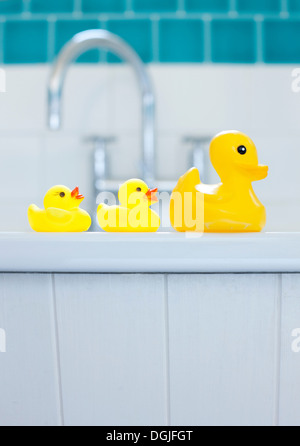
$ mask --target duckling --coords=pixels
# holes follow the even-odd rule
[[[137,179],[131,179],[122,184],[119,189],[118,195],[120,206],[108,206],[104,204],[100,204],[98,208],[97,215],[99,224],[102,229],[107,232],[156,232],[160,225],[160,219],[157,213],[148,208],[153,204],[158,202],[157,194],[157,189],[150,189],[144,181]]]
[[[172,226],[179,232],[198,231],[217,233],[248,232],[261,232],[266,223],[266,210],[255,194],[251,182],[265,179],[268,174],[268,166],[259,165],[256,147],[253,141],[246,134],[236,131],[229,131],[218,134],[212,141],[210,147],[210,159],[221,180],[221,184],[213,185],[206,185],[201,183],[198,170],[194,168],[187,172],[179,181],[172,194],[170,206],[170,217]],[[197,207],[203,211],[197,213]]]
[[[35,205],[31,205],[28,210],[28,215],[29,223],[32,229],[37,232],[83,232],[88,230],[91,225],[91,218],[88,213],[78,208],[84,199],[84,196],[79,194],[79,189],[77,186],[73,191],[65,186],[55,186],[48,191],[44,199],[44,210],[40,209]]]

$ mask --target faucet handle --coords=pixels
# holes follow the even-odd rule
[[[183,143],[191,145],[192,149],[191,159],[192,165],[198,169],[200,174],[201,179],[207,180],[207,153],[210,142],[212,138],[208,136],[187,135],[183,139]]]
[[[186,144],[191,144],[195,146],[203,145],[207,145],[211,140],[212,138],[209,136],[188,135],[187,135],[183,137],[182,141]]]
[[[112,136],[93,135],[85,138],[84,139],[85,142],[91,144],[93,149],[94,163],[94,181],[95,189],[98,190],[99,188],[99,184],[107,179],[108,164],[107,159],[107,146],[111,143],[115,142],[116,138]]]
[[[106,147],[107,145],[116,141],[116,138],[112,136],[93,135],[92,135],[84,138],[84,142],[87,143],[91,143],[96,148],[100,146],[104,146]]]

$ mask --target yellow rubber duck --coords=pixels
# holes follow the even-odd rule
[[[91,218],[88,213],[83,210],[79,209],[80,203],[84,200],[84,196],[79,194],[79,189],[77,186],[73,191],[65,186],[55,186],[48,191],[44,199],[44,210],[40,209],[35,205],[31,205],[28,210],[28,217],[31,228],[37,232],[83,232],[88,230],[91,225]]]
[[[149,208],[153,204],[158,202],[157,194],[157,189],[150,189],[144,181],[137,179],[131,179],[122,184],[119,190],[118,195],[120,206],[108,206],[105,204],[100,204],[97,211],[97,215],[99,224],[102,229],[107,232],[156,232],[160,226],[160,219],[158,214]]]
[[[221,184],[213,185],[206,185],[201,183],[198,170],[194,168],[181,177],[172,194],[170,206],[170,218],[172,226],[179,232],[187,232],[191,231],[219,233],[248,232],[261,232],[266,223],[266,210],[255,194],[251,183],[266,178],[268,174],[268,166],[259,165],[256,147],[252,140],[245,134],[237,131],[229,131],[218,134],[212,141],[210,147],[210,159],[221,180]]]

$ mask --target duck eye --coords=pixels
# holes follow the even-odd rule
[[[62,192],[59,194],[61,198],[64,198],[65,197],[65,193],[63,192]]]
[[[239,146],[237,150],[240,155],[245,155],[247,151],[246,147],[244,146]]]
[[[137,187],[136,190],[137,192],[141,192],[143,190],[139,187]]]

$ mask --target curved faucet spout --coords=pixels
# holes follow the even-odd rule
[[[95,48],[108,50],[116,55],[131,65],[135,72],[138,81],[142,96],[143,130],[143,170],[142,174],[144,179],[147,183],[151,184],[155,176],[154,168],[155,120],[155,102],[153,90],[150,78],[141,59],[133,49],[123,40],[117,36],[105,30],[88,30],[80,33],[74,36],[64,47],[61,51],[54,65],[49,82],[48,95],[48,124],[50,129],[55,130],[59,130],[61,126],[61,112],[62,92],[65,78],[69,67],[79,56],[87,51]]]

